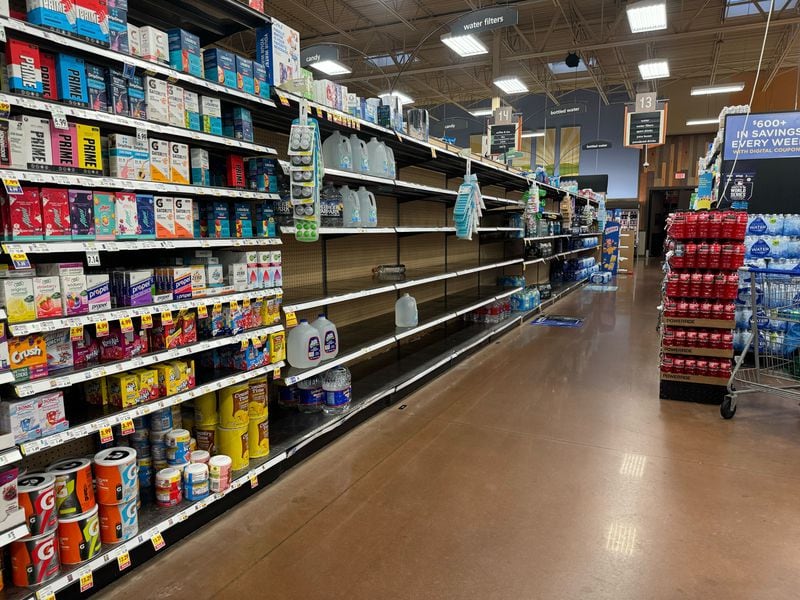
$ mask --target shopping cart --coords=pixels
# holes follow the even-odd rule
[[[745,336],[743,349],[735,358],[731,376],[728,383],[728,394],[720,407],[722,418],[729,419],[735,416],[738,396],[749,393],[762,392],[774,394],[791,399],[800,400],[800,272],[753,268],[740,269],[741,281],[739,299],[745,305],[743,318],[750,321],[749,333]]]

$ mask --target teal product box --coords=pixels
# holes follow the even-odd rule
[[[255,93],[255,86],[253,68],[253,61],[249,59],[236,55],[235,59],[237,78],[237,88],[246,93],[253,94]]]
[[[134,76],[127,81],[128,99],[130,116],[134,118],[145,120],[147,119],[147,113],[144,82],[142,76]]]
[[[223,135],[229,137],[248,142],[253,142],[253,125],[251,112],[247,109],[240,107],[235,107],[230,110],[226,111],[223,116]]]
[[[254,86],[254,94],[262,98],[270,98],[270,87],[267,78],[267,72],[265,67],[260,63],[254,60],[252,63],[253,68]]]
[[[130,111],[128,93],[128,81],[120,70],[113,69],[109,69],[107,73],[107,87],[110,107],[113,114],[124,116],[130,116]]]
[[[109,112],[109,107],[106,82],[106,68],[96,65],[86,64],[87,84],[89,107],[93,110],[101,112]]]
[[[179,71],[193,75],[201,78],[204,77],[203,58],[199,37],[191,33],[181,29],[173,29],[168,31],[169,57],[171,67]]]
[[[108,13],[109,41],[111,50],[127,54],[130,54],[129,35],[127,24],[127,10],[121,8],[109,6]]]
[[[138,222],[141,232],[139,236],[142,239],[155,239],[156,235],[155,218],[155,213],[154,196],[145,194],[137,194],[136,198]]]
[[[276,237],[276,227],[274,213],[272,206],[266,203],[256,204],[255,211],[255,236],[261,238],[269,238]]]
[[[241,202],[236,202],[233,206],[231,220],[234,226],[234,237],[239,238],[253,238],[253,227],[252,210],[249,203]]]
[[[197,199],[193,202],[192,207],[193,233],[194,239],[200,239],[204,237],[201,224],[202,220],[200,215],[205,211],[203,201]]]
[[[211,48],[204,51],[203,56],[205,79],[223,85],[233,88],[237,88],[236,59],[234,54],[228,51],[216,48]]]
[[[227,203],[215,201],[210,203],[209,202],[207,215],[209,232],[208,238],[231,238],[231,233],[229,215],[229,208]]]
[[[111,192],[94,192],[93,196],[94,206],[95,239],[100,240],[112,240],[116,238],[115,194]]]
[[[185,123],[185,127],[192,130],[198,131],[202,130],[200,107],[200,98],[198,94],[185,89],[184,91]]]
[[[202,122],[202,130],[206,133],[217,135],[223,135],[221,103],[218,98],[207,96],[200,96],[200,106]]]
[[[29,23],[40,26],[55,29],[69,33],[77,33],[75,7],[72,2],[60,0],[56,1],[50,0],[27,0],[27,19]]]
[[[87,75],[85,61],[81,58],[64,54],[58,54],[56,57],[56,70],[57,74],[56,81],[59,100],[65,103],[75,106],[87,106],[89,102],[87,84]]]
[[[210,187],[211,185],[210,161],[208,152],[204,149],[200,148],[191,148],[190,153],[191,177],[191,181],[192,185]]]
[[[108,5],[107,0],[74,0],[76,19],[76,31],[79,36],[101,46],[108,47],[110,42],[109,38]]]

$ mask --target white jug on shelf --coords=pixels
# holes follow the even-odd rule
[[[385,146],[387,156],[387,160],[389,172],[389,177],[393,179],[397,179],[397,172],[395,158],[392,148],[388,146]]]
[[[350,140],[337,131],[336,131],[323,142],[323,155],[325,166],[331,169],[353,171],[353,154]]]
[[[406,293],[396,301],[395,310],[395,317],[396,327],[403,328],[418,326],[418,312],[416,300],[407,293]]]
[[[369,159],[370,174],[377,177],[384,177],[389,178],[390,176],[387,157],[386,146],[374,136],[367,145]]]
[[[343,214],[343,227],[348,228],[357,228],[362,226],[361,212],[360,207],[360,199],[356,191],[351,189],[345,185],[340,190],[342,198]]]
[[[287,360],[292,367],[299,368],[311,368],[321,363],[322,355],[320,337],[318,331],[305,320],[301,320],[297,326],[289,331],[287,342]]]
[[[325,314],[320,314],[316,320],[310,324],[318,331],[321,342],[321,348],[322,360],[327,360],[335,358],[338,354],[339,347],[338,332],[336,327],[331,321],[327,319]]]
[[[374,194],[363,186],[360,186],[357,193],[359,200],[361,220],[361,226],[366,228],[369,227],[377,227],[377,206]]]
[[[370,174],[368,150],[366,142],[360,139],[355,133],[350,136],[350,144],[352,149],[353,171],[365,174]]]

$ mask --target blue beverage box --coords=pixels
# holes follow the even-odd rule
[[[237,202],[233,204],[232,219],[235,234],[234,237],[239,238],[253,238],[253,224],[251,207],[249,203],[241,202]]]
[[[237,88],[237,80],[235,55],[231,52],[216,48],[204,50],[203,57],[205,75],[205,79],[233,88]]]
[[[203,62],[203,57],[199,37],[191,33],[181,29],[173,29],[168,31],[169,52],[170,66],[174,69],[200,77],[204,77]]]
[[[237,75],[237,88],[247,93],[251,94],[255,94],[255,87],[253,67],[253,61],[249,59],[236,55],[235,60]]]
[[[136,198],[137,208],[137,213],[139,225],[141,232],[139,236],[142,239],[155,239],[156,234],[155,219],[155,212],[154,199],[153,195],[141,194],[137,194]]]
[[[70,33],[77,33],[75,7],[71,2],[40,0],[29,0],[27,3],[27,21],[35,25],[51,28]]]
[[[253,61],[254,90],[254,94],[262,98],[270,98],[270,87],[267,78],[267,72],[265,67],[260,63],[256,61]]]
[[[107,86],[110,108],[112,113],[123,116],[130,116],[130,109],[128,93],[128,81],[121,71],[112,68],[107,71]]]
[[[108,6],[107,0],[75,0],[74,2],[76,17],[76,31],[79,36],[101,46],[108,47],[110,41],[109,37]]]
[[[127,81],[128,97],[130,116],[134,118],[145,120],[147,119],[147,114],[144,81],[142,77],[136,75]]]
[[[87,106],[89,102],[87,83],[86,65],[82,58],[72,56],[64,54],[58,54],[56,57],[57,85],[59,100],[68,104],[76,106]]]
[[[109,6],[108,20],[110,48],[121,53],[130,54],[127,14],[127,9]]]
[[[87,64],[86,66],[89,107],[93,110],[104,112],[108,112],[109,108],[106,81],[106,69],[102,66]]]

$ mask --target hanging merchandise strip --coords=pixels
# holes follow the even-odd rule
[[[109,252],[139,250],[174,249],[192,249],[196,248],[269,246],[282,245],[282,240],[278,238],[192,238],[194,239],[150,240],[84,241],[58,242],[54,241],[34,242],[11,242],[2,244],[3,252],[7,254],[22,253],[36,254],[58,252],[93,252],[104,251]]]
[[[241,343],[242,341],[275,333],[283,330],[283,325],[255,329],[234,335],[208,340],[191,345],[137,357],[128,360],[98,366],[66,375],[44,378],[14,385],[16,395],[21,398],[55,389],[68,387],[81,382],[90,380],[177,358],[220,347]]]

